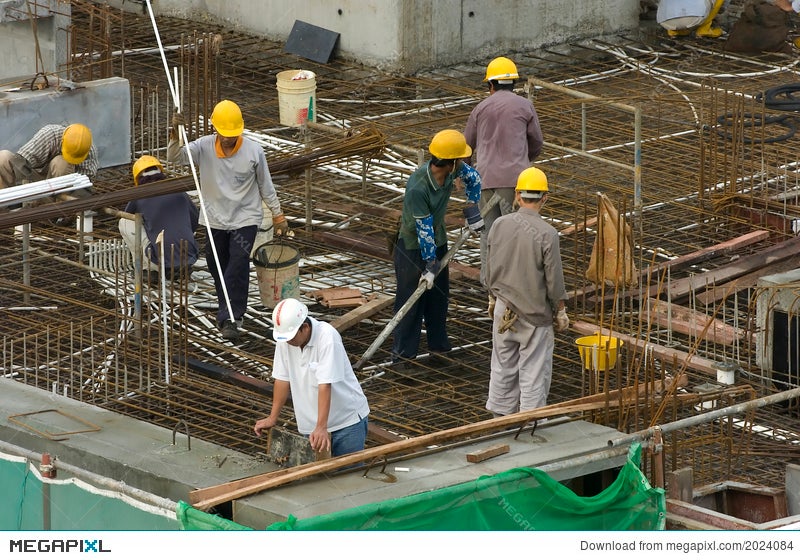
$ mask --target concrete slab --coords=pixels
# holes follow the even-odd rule
[[[276,465],[194,438],[188,443],[183,425],[177,431],[173,446],[173,431],[4,378],[0,378],[0,410],[5,411],[0,420],[0,440],[37,453],[47,452],[64,462],[174,501],[187,500],[189,491],[275,470]],[[100,428],[93,432],[93,426]]]
[[[514,439],[516,431],[482,439],[466,445],[429,449],[430,453],[390,463],[385,469],[386,476],[380,473],[382,465],[370,468],[365,478],[363,470],[332,476],[313,478],[233,501],[233,521],[261,530],[274,522],[285,521],[291,513],[300,519],[420,493],[474,480],[481,476],[495,474],[517,467],[535,467],[546,471],[557,480],[564,481],[622,466],[627,458],[625,453],[612,457],[607,457],[584,464],[577,460],[574,464],[565,463],[564,459],[579,457],[595,451],[607,451],[606,442],[622,435],[616,430],[583,421],[574,421],[559,424],[555,423],[538,428],[532,436],[529,429]],[[472,463],[467,460],[467,455],[498,444],[507,444],[510,452],[479,463]]]

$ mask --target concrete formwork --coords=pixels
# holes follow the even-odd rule
[[[3,52],[14,53],[14,57],[5,57],[0,69],[0,81],[20,76],[34,75],[38,72],[49,73],[57,72],[67,61],[69,54],[67,48],[67,31],[70,21],[71,5],[66,2],[55,0],[40,0],[36,2],[27,2],[23,0],[0,0],[0,23]],[[33,21],[29,15],[35,15]]]

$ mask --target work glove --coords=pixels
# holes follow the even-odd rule
[[[283,213],[273,217],[273,224],[274,232],[275,236],[285,236],[289,237],[292,236],[289,227],[288,222]]]
[[[29,163],[25,157],[19,154],[14,154],[11,158],[10,163],[14,172],[15,180],[17,184],[30,180],[33,174],[33,171]]]
[[[484,221],[479,208],[476,204],[471,204],[464,207],[463,212],[467,225],[472,232],[478,233],[484,230]]]
[[[493,295],[489,294],[488,299],[488,303],[487,312],[489,319],[493,319],[496,301],[496,299]]]
[[[555,324],[555,328],[556,332],[562,332],[568,329],[570,321],[565,308],[561,308],[558,312],[556,316]]]
[[[426,262],[425,272],[421,275],[419,283],[420,284],[426,283],[426,290],[430,290],[433,286],[435,277],[439,271],[440,267],[440,264],[438,260],[434,259]]]
[[[181,126],[185,126],[185,116],[181,113],[177,112],[173,114],[172,123],[172,127],[170,131],[170,138],[179,139],[180,137],[179,129]]]

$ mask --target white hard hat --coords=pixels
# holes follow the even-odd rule
[[[273,337],[275,341],[288,341],[295,337],[296,334],[308,315],[308,309],[306,305],[294,298],[287,298],[279,302],[274,309],[272,314],[273,328]]]

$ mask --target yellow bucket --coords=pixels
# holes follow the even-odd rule
[[[575,342],[578,348],[584,369],[595,371],[604,371],[608,369],[613,368],[616,362],[618,348],[622,346],[622,341],[618,338],[602,335],[596,333],[593,335],[577,338]]]

